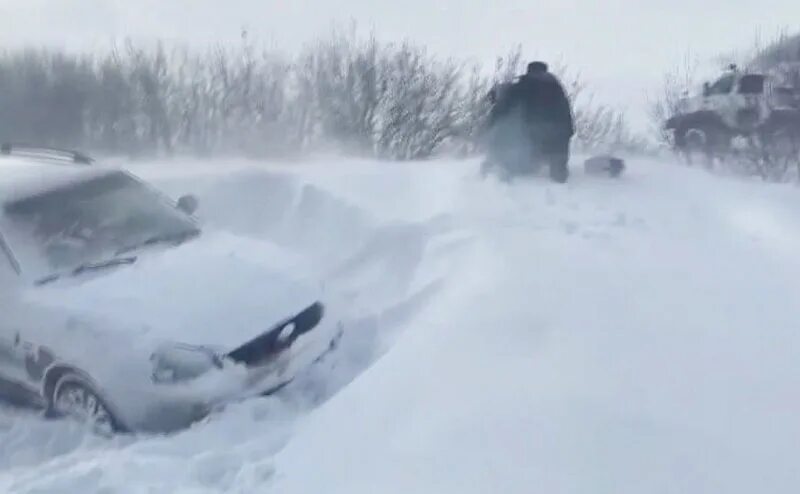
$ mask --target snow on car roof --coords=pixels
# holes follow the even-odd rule
[[[44,161],[14,157],[0,157],[0,203],[5,204],[12,201],[62,187],[69,184],[119,172],[120,170],[114,168],[71,164],[55,163]]]

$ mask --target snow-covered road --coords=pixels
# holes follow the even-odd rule
[[[707,493],[794,493],[800,489],[800,326],[800,195],[796,188],[725,179],[667,164],[633,161],[622,180],[585,177],[579,170],[566,187],[535,180],[508,185],[477,179],[477,162],[382,164],[349,161],[282,168],[234,164],[139,167],[138,172],[174,194],[197,191],[206,223],[246,235],[267,237],[307,256],[314,270],[348,301],[352,323],[337,367],[325,375],[315,375],[282,398],[241,404],[176,436],[105,441],[87,436],[76,428],[0,409],[0,492],[17,493],[377,493]]]

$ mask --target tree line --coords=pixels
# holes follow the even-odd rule
[[[145,46],[128,42],[109,47],[105,52],[71,53],[55,49],[21,49],[0,51],[0,140],[84,149],[100,154],[140,157],[180,155],[204,156],[235,155],[260,158],[295,157],[324,149],[388,160],[418,160],[449,152],[465,156],[482,151],[482,132],[489,109],[488,93],[494,83],[510,80],[525,68],[519,47],[498,58],[494,67],[489,68],[452,59],[440,59],[416,43],[382,43],[373,36],[359,37],[352,31],[334,31],[292,56],[256,46],[244,32],[240,44],[198,50],[159,42]],[[577,131],[574,147],[585,150],[626,151],[646,148],[645,140],[631,132],[622,113],[594,102],[583,80],[562,66],[557,69],[573,99]]]

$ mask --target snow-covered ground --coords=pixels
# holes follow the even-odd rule
[[[539,179],[507,185],[478,179],[476,162],[397,164],[322,161],[316,164],[271,167],[234,163],[138,166],[137,172],[173,194],[196,191],[205,223],[241,234],[268,238],[307,257],[311,268],[348,301],[351,325],[333,368],[307,377],[280,397],[239,404],[184,432],[168,437],[98,439],[67,423],[48,423],[17,411],[0,409],[0,493],[443,493],[794,493],[800,489],[800,309],[800,196],[796,188],[724,179],[686,168],[633,160],[622,180],[585,177],[576,166],[573,182],[561,187]]]

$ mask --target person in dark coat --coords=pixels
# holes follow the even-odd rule
[[[551,178],[555,181],[562,183],[568,180],[569,143],[575,132],[571,106],[565,91],[558,79],[548,70],[548,66],[543,62],[533,62],[528,65],[526,73],[504,91],[502,97],[497,99],[489,118],[490,126],[496,129],[495,145],[505,144],[515,149],[517,158],[506,163],[516,167],[514,171],[523,173],[532,171],[542,164],[548,164]]]

